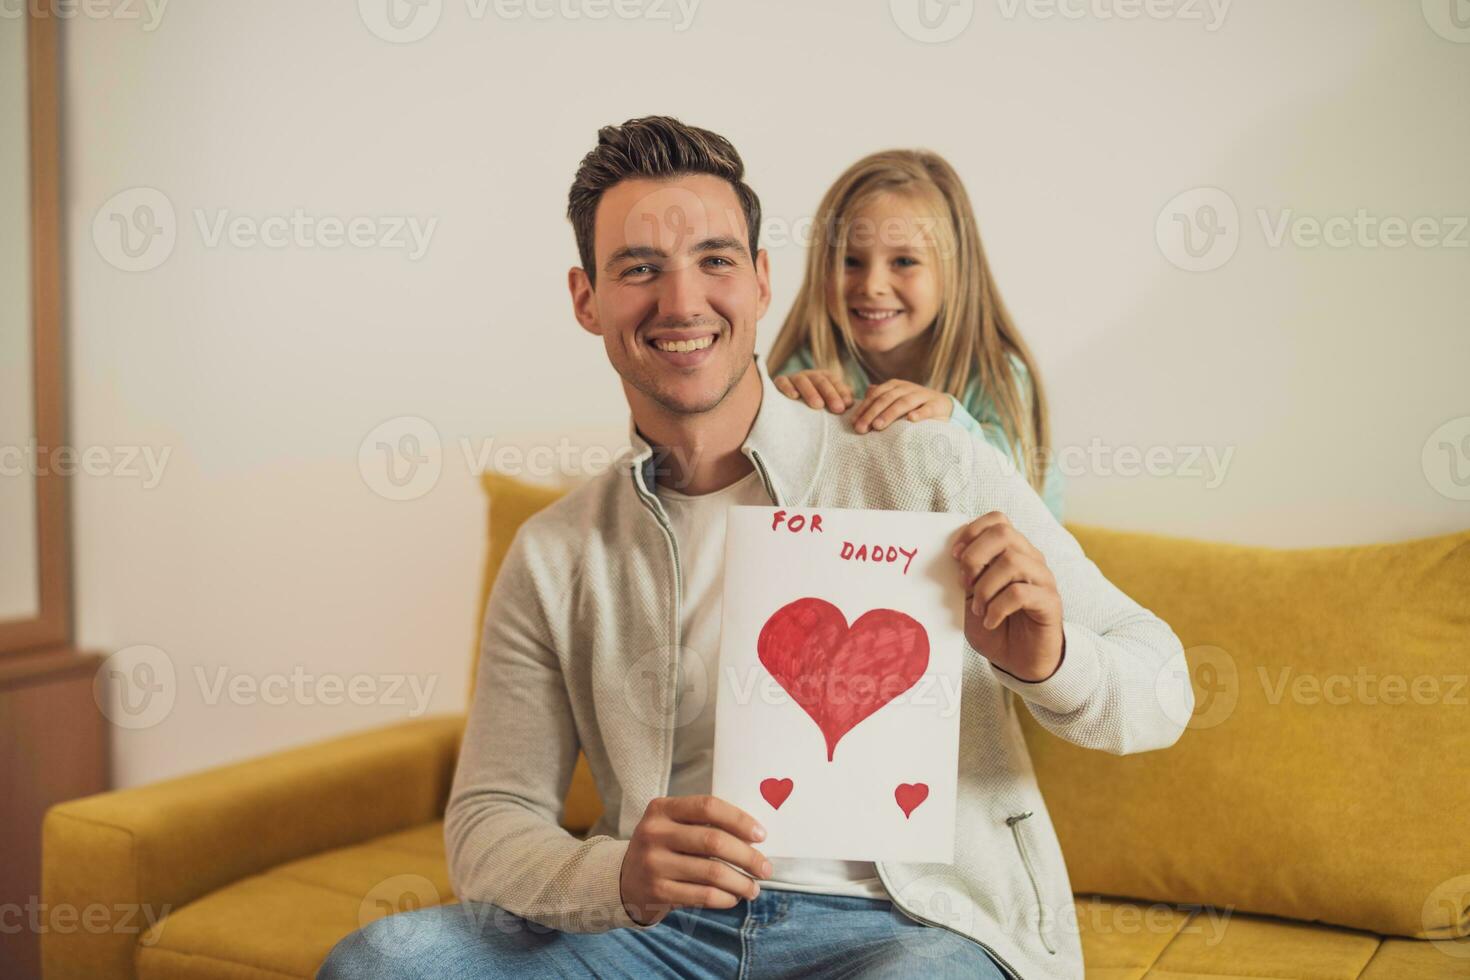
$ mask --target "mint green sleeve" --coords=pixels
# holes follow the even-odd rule
[[[770,376],[775,377],[783,376],[814,368],[808,347],[801,347],[782,365]]]
[[[981,390],[978,382],[972,381],[966,392],[968,405],[951,395],[952,407],[951,422],[960,426],[969,433],[982,438],[999,449],[1009,458],[1014,459],[1014,453],[988,399]],[[1063,520],[1063,478],[1054,462],[1050,462],[1044,476],[1041,496],[1045,504],[1059,523]],[[1021,381],[1024,393],[1023,401],[1028,401],[1030,393],[1029,374],[1019,359],[1013,356],[1011,362]]]
[[[951,394],[952,412],[950,421],[960,426],[971,435],[978,436],[990,442],[991,436],[970,413],[962,402]]]
[[[1048,466],[1043,481],[1043,490],[1042,495],[1043,501],[1056,518],[1059,523],[1063,521],[1063,475],[1053,460]]]

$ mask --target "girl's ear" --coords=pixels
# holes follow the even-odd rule
[[[771,292],[768,253],[765,248],[758,250],[755,262],[755,268],[758,286],[758,308],[756,320],[762,319],[767,311],[771,300]]]
[[[581,326],[590,333],[597,336],[603,335],[596,309],[594,288],[585,271],[579,266],[573,266],[568,273],[568,284],[575,316]]]

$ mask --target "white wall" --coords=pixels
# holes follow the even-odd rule
[[[1305,0],[1227,5],[1223,21],[1192,0],[1177,18],[1041,17],[1047,7],[992,0],[950,8],[970,24],[948,43],[921,43],[899,29],[887,3],[703,0],[684,31],[672,0],[659,4],[674,20],[501,17],[477,0],[429,0],[433,31],[414,43],[385,42],[381,4],[174,0],[157,21],[74,18],[64,28],[65,178],[74,442],[170,453],[160,482],[116,470],[76,481],[78,639],[93,650],[158,647],[174,672],[171,706],[145,727],[116,732],[116,778],[124,786],[406,716],[411,707],[208,702],[195,668],[254,676],[411,672],[436,678],[428,711],[460,710],[472,646],[485,508],[459,444],[522,432],[623,429],[627,408],[600,346],[571,319],[563,278],[576,253],[564,215],[566,186],[599,125],[658,111],[718,130],[740,147],[770,218],[776,299],[760,342],[767,348],[798,284],[802,251],[788,234],[845,164],[876,148],[922,144],[948,155],[966,179],[1005,296],[1041,360],[1060,447],[1206,447],[1230,459],[1222,478],[1171,448],[1171,476],[1071,475],[1069,520],[1256,544],[1303,546],[1394,540],[1470,527],[1470,509],[1450,463],[1470,469],[1469,367],[1470,231],[1438,224],[1460,247],[1271,247],[1258,215],[1449,217],[1470,215],[1469,45],[1435,4]],[[287,215],[396,216],[438,222],[421,259],[393,249],[209,245],[195,217]],[[404,415],[428,419],[445,446],[438,484],[408,502],[384,499],[359,467],[359,447],[376,425]],[[1239,210],[1234,257],[1212,272],[1179,269],[1166,204],[1199,186],[1223,189]],[[130,259],[109,216],[142,217],[140,202],[176,237]],[[557,0],[584,13],[595,0]]]

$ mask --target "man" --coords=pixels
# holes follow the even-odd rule
[[[576,319],[602,341],[631,406],[633,456],[528,520],[513,540],[487,607],[478,680],[446,816],[446,845],[457,904],[390,917],[344,939],[325,963],[322,976],[825,976],[1082,977],[1082,960],[1066,867],[1019,730],[1016,696],[1049,731],[1082,746],[1122,754],[1172,745],[1193,705],[1188,685],[1159,683],[1185,662],[1170,628],[1108,583],[1002,453],[945,422],[900,423],[859,436],[848,417],[811,410],[778,394],[754,349],[757,324],[770,302],[767,254],[758,248],[759,206],[735,149],[721,137],[662,116],[604,128],[577,173],[568,204],[582,263],[568,274]],[[709,794],[725,507],[735,504],[943,511],[978,515],[957,538],[954,567],[967,595],[954,865],[768,860],[759,849],[763,833],[753,816]],[[588,759],[606,810],[585,840],[561,830],[557,818],[580,747]]]

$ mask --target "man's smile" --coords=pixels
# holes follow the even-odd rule
[[[664,333],[649,337],[645,343],[662,359],[675,367],[696,367],[709,358],[720,337],[720,332],[706,329],[701,331],[688,331]]]

